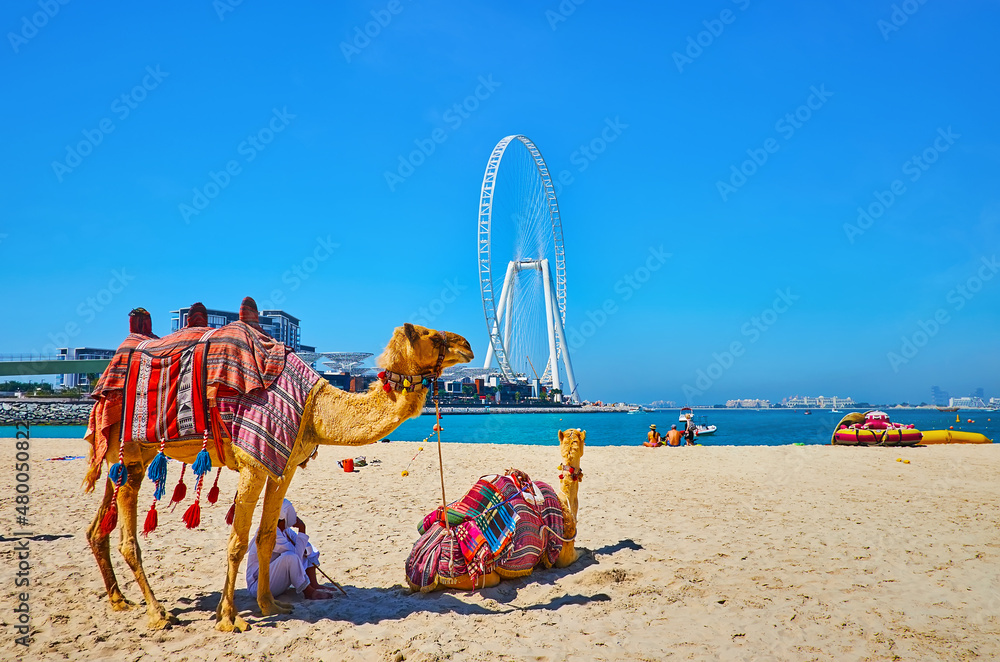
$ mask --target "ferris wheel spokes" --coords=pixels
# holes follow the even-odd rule
[[[555,295],[556,290],[549,264],[549,259],[545,258],[540,260],[509,261],[497,306],[498,316],[492,329],[490,346],[488,347],[484,368],[489,368],[494,358],[494,344],[498,345],[509,358],[511,350],[511,330],[513,326],[513,304],[517,275],[521,271],[533,270],[540,272],[543,286],[546,317],[545,328],[548,344],[549,355],[542,379],[550,378],[553,389],[561,389],[558,361],[562,358],[566,373],[567,382],[572,395],[576,390],[575,377],[568,351],[561,351],[565,346],[564,330],[561,317],[558,313],[558,301]],[[503,335],[501,341],[500,330],[503,324]]]

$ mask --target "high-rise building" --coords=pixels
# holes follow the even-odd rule
[[[975,390],[973,397],[975,397],[981,400],[985,398],[984,387],[980,387]]]
[[[282,310],[263,310],[259,316],[259,322],[263,331],[276,340],[286,345],[296,352],[315,352],[315,347],[301,344],[300,331],[300,320]],[[219,328],[239,319],[238,312],[207,309],[208,327]],[[171,312],[171,332],[176,331],[186,326],[190,307],[184,307]]]
[[[936,406],[948,406],[950,396],[948,392],[941,389],[937,386],[931,386],[932,403]]]

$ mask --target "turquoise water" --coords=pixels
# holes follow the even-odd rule
[[[655,423],[662,434],[678,421],[678,409],[652,413],[534,414],[447,415],[442,418],[442,442],[557,445],[557,430],[577,427],[587,430],[587,444],[596,446],[619,445],[640,445],[645,439],[650,424]],[[705,445],[741,445],[828,444],[834,427],[844,414],[818,410],[807,416],[802,411],[776,410],[757,411],[719,410],[696,410],[696,417],[706,414],[708,422],[717,425],[719,429],[714,435],[700,437],[699,442]],[[982,433],[994,440],[1000,439],[1000,412],[970,411],[959,412],[962,423],[955,423],[956,414],[922,410],[889,410],[890,416],[895,422],[915,424],[918,429],[946,429],[951,425],[960,430]],[[388,437],[392,440],[420,440],[432,435],[433,416],[423,415],[402,425]],[[84,426],[32,426],[32,437],[83,438]],[[0,438],[15,437],[15,427],[0,425]],[[975,423],[965,423],[970,417]]]

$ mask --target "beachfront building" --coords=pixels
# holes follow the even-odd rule
[[[1000,398],[996,397],[991,397],[988,403],[989,408],[1000,408]]]
[[[770,408],[771,404],[769,400],[763,399],[736,399],[726,401],[726,408],[740,408],[755,409]]]
[[[315,352],[315,347],[301,344],[300,333],[300,320],[282,310],[263,310],[259,316],[259,322],[263,330],[277,341],[281,342],[296,352]],[[239,319],[238,312],[226,311],[207,308],[208,327],[219,328]],[[186,326],[190,307],[183,307],[171,312],[171,332],[176,331]]]
[[[950,398],[949,403],[949,407],[955,407],[975,409],[981,409],[986,407],[986,405],[982,399],[975,396],[966,396],[968,397]]]
[[[84,347],[78,348],[61,348],[57,349],[57,356],[61,360],[111,359],[114,355],[116,350]],[[89,392],[92,385],[89,377],[85,374],[66,373],[57,376],[57,386],[62,389],[79,388],[85,391]]]
[[[851,397],[841,398],[836,396],[828,397],[824,396],[810,397],[795,396],[788,399],[785,403],[787,407],[813,407],[823,409],[828,407],[833,408],[850,408],[856,405]]]

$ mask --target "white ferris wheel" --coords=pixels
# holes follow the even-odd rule
[[[580,401],[565,336],[566,306],[566,260],[562,226],[555,191],[546,165],[537,147],[525,135],[510,135],[498,142],[488,161],[482,185],[478,225],[478,253],[480,281],[486,324],[490,340],[484,367],[489,370],[494,363],[507,381],[523,381],[536,377],[543,384],[562,391],[569,399]],[[505,270],[498,297],[493,276],[493,261]],[[560,374],[560,362],[565,374],[566,389]]]

